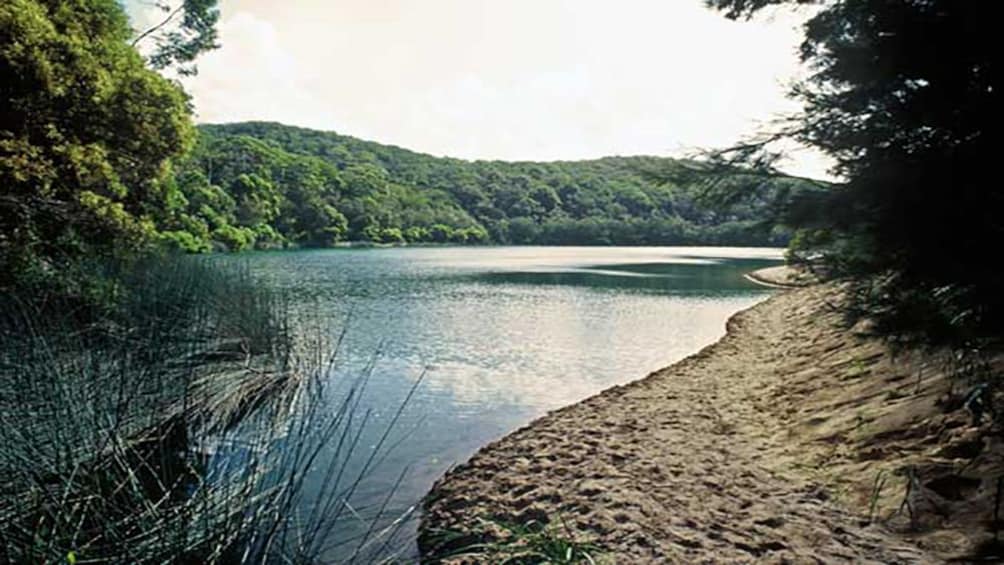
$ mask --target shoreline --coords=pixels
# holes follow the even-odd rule
[[[744,278],[753,283],[770,288],[783,290],[807,287],[816,283],[815,277],[803,269],[799,269],[785,264],[778,266],[764,268],[744,274]]]
[[[558,524],[575,541],[592,544],[614,562],[636,563],[805,560],[928,563],[975,551],[988,534],[972,522],[986,519],[986,501],[976,496],[997,467],[973,478],[959,478],[946,454],[968,444],[983,431],[965,427],[966,415],[939,409],[936,401],[951,387],[945,375],[930,370],[931,356],[918,353],[893,358],[882,341],[845,327],[831,305],[843,298],[840,286],[828,284],[787,290],[731,317],[721,340],[668,367],[553,412],[487,446],[440,478],[426,497],[418,542],[428,562],[489,563],[500,557],[474,554],[451,560],[438,558],[476,543],[498,541],[505,533],[473,527],[488,522]],[[945,507],[927,511],[913,503],[909,519],[901,509],[908,484],[932,485],[929,498],[950,499],[958,523],[931,518]],[[939,493],[941,483],[955,485]],[[957,484],[969,485],[961,495]]]

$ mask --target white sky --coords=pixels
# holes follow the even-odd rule
[[[785,97],[788,83],[798,72],[796,48],[800,39],[799,18],[785,10],[751,22],[733,22],[705,8],[700,0],[221,0],[221,48],[200,58],[198,77],[185,81],[201,122],[269,120],[341,133],[428,153],[473,159],[548,160],[639,154],[681,156],[699,147],[721,147],[737,141],[780,114],[799,109]],[[796,151],[785,170],[807,176],[825,177],[826,162],[815,153]],[[139,0],[125,0],[137,20],[150,17]]]

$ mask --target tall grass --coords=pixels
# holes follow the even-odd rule
[[[6,292],[0,312],[0,560],[19,563],[150,563],[226,563],[311,562],[323,554],[342,513],[359,514],[348,502],[387,440],[385,433],[360,472],[345,471],[369,417],[360,413],[360,401],[368,376],[363,374],[335,404],[325,381],[338,351],[317,335],[308,338],[294,330],[288,301],[254,280],[249,271],[195,258],[155,259],[90,269],[89,301],[49,295],[44,288]],[[368,555],[394,535],[395,523],[379,527],[381,508],[352,557]],[[310,506],[301,499],[307,475],[324,477],[319,498]]]

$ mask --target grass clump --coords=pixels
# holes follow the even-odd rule
[[[287,300],[260,283],[245,269],[200,258],[152,258],[79,270],[91,278],[74,286],[89,289],[86,293],[53,292],[51,286],[3,288],[0,311],[0,563],[317,563],[368,468],[354,474],[345,469],[368,419],[357,414],[366,379],[364,374],[334,401],[326,383],[334,358],[333,348],[298,331]],[[305,476],[320,474],[327,478],[320,499],[309,513],[302,511]],[[387,542],[396,531],[371,526],[365,536]]]
[[[575,534],[563,521],[531,520],[519,523],[502,520],[479,518],[472,528],[464,532],[448,531],[430,533],[437,539],[431,544],[442,549],[431,557],[434,562],[456,559],[460,562],[472,562],[512,565],[561,565],[602,563],[601,548],[593,543],[577,540]]]

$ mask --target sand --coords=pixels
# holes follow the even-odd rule
[[[745,275],[748,280],[761,285],[776,288],[797,288],[809,286],[818,282],[815,276],[804,267],[795,267],[787,265],[763,268]]]
[[[729,320],[725,338],[675,365],[547,415],[487,447],[440,479],[426,499],[419,543],[429,562],[474,541],[493,541],[484,528],[445,544],[439,533],[466,534],[483,519],[514,523],[549,522],[570,539],[595,544],[602,563],[933,563],[978,554],[993,556],[991,524],[998,476],[1004,473],[997,431],[986,422],[976,426],[957,400],[967,384],[953,385],[941,369],[943,360],[935,353],[892,354],[883,342],[867,334],[867,324],[847,329],[840,311],[843,292],[837,285],[817,285],[783,292]],[[451,563],[496,562],[499,556],[453,555]]]

